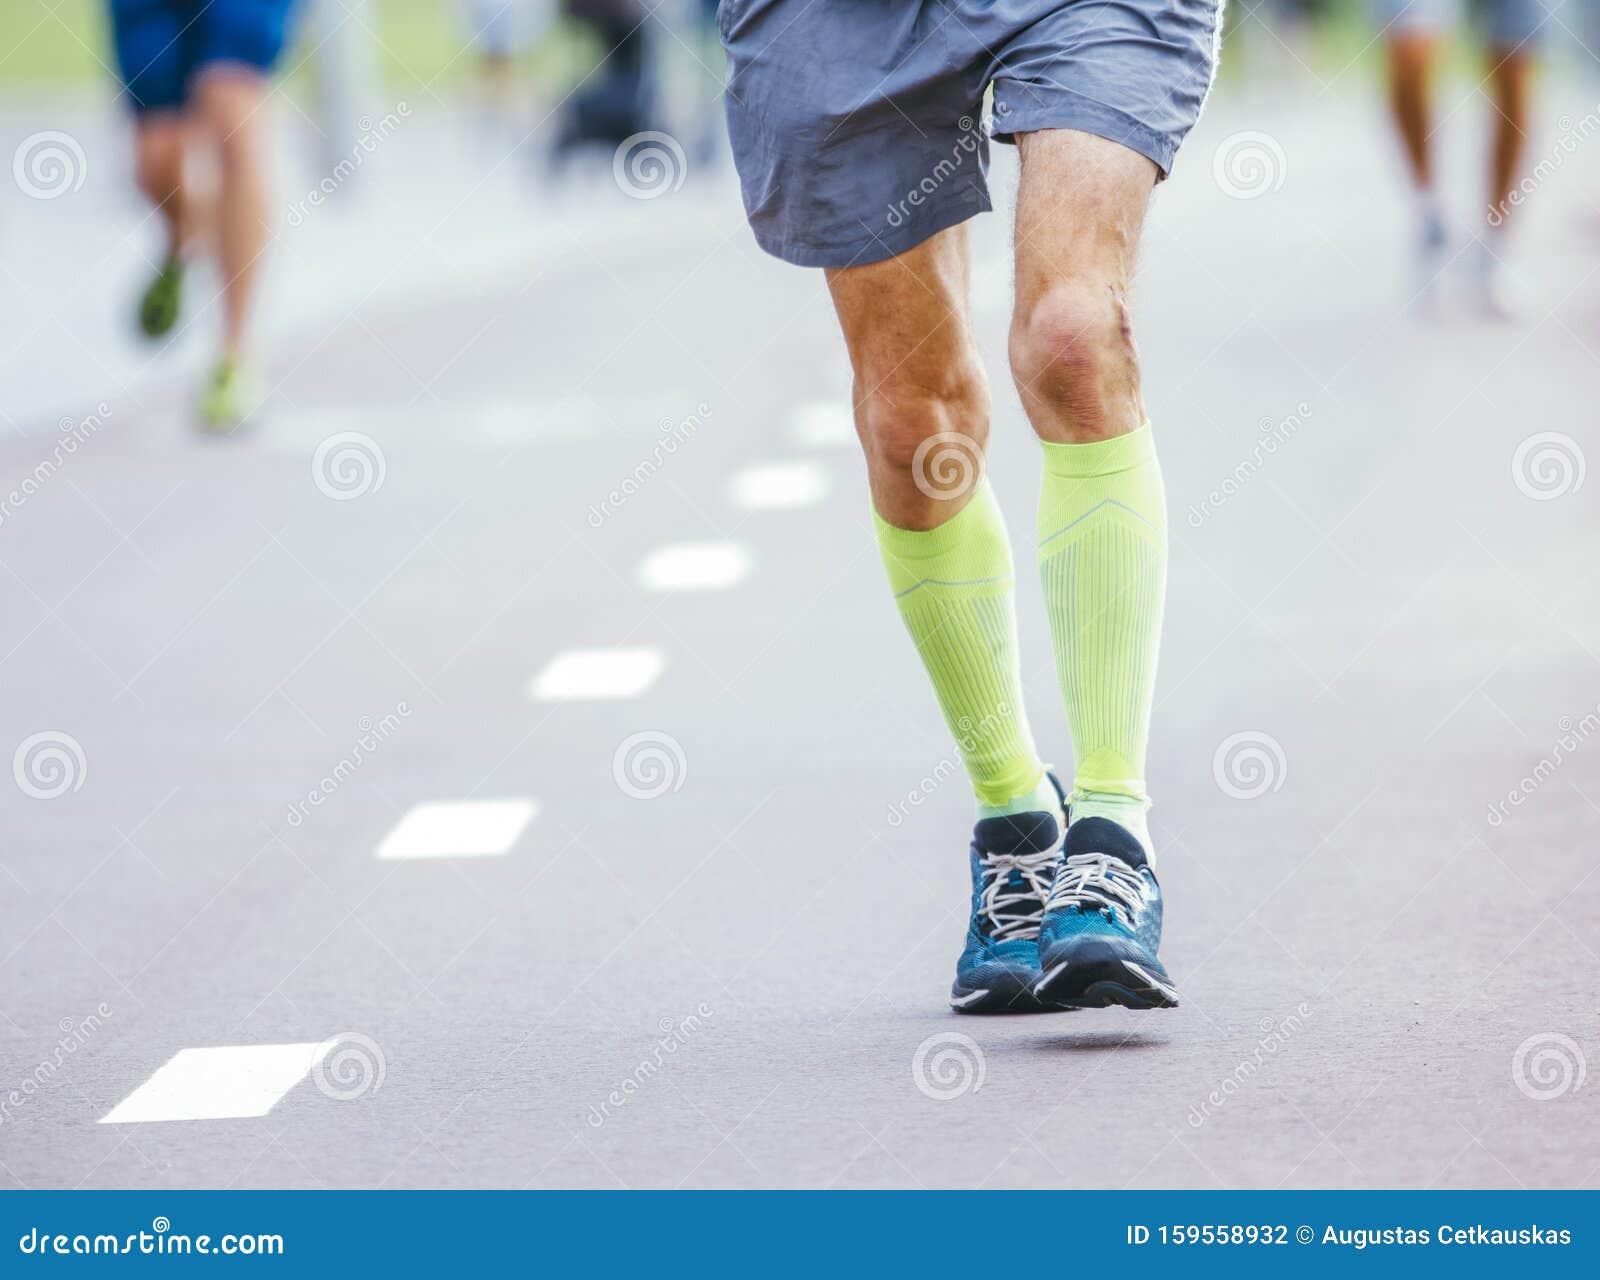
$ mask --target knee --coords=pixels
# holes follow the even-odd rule
[[[1055,284],[1025,305],[1020,303],[1010,331],[1010,356],[1014,379],[1036,428],[1041,428],[1041,416],[1070,425],[1070,434],[1092,438],[1129,429],[1115,420],[1129,394],[1137,396],[1137,361],[1127,296],[1121,286],[1104,280]]]
[[[201,78],[198,88],[197,99],[203,127],[212,140],[224,165],[238,163],[254,147],[262,96],[257,77],[217,67]]]
[[[856,395],[856,421],[870,469],[878,476],[904,476],[927,464],[925,444],[934,437],[955,433],[972,442],[966,451],[975,459],[980,456],[987,438],[990,405],[987,384],[980,365],[976,361],[947,369],[934,378],[907,376],[899,370],[876,382],[863,378]]]
[[[135,163],[135,181],[140,191],[154,204],[161,205],[181,187],[183,163],[183,150],[181,140],[174,131],[171,137],[164,133],[140,138],[137,145]]]
[[[1116,285],[1097,283],[1055,285],[1016,311],[1011,331],[1010,354],[1014,373],[1020,382],[1037,385],[1039,394],[1049,394],[1052,388],[1074,387],[1128,370],[1135,361],[1130,314],[1125,293]]]
[[[141,150],[137,158],[135,168],[135,182],[140,192],[154,204],[160,205],[168,198],[174,185],[170,167],[146,150]]]

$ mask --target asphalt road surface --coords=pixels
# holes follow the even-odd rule
[[[1,451],[0,606],[7,776],[0,790],[0,1177],[14,1186],[1597,1186],[1600,1176],[1596,1091],[1600,649],[1593,391],[1600,340],[1600,250],[1583,166],[1560,167],[1530,200],[1519,248],[1532,306],[1520,325],[1486,323],[1451,299],[1435,321],[1405,311],[1404,205],[1379,121],[1352,96],[1292,104],[1219,100],[1155,201],[1138,288],[1141,349],[1173,507],[1171,593],[1149,775],[1179,1011],[960,1019],[944,1003],[965,920],[969,797],[883,583],[846,416],[847,377],[820,277],[762,257],[725,181],[694,181],[653,201],[626,200],[605,182],[560,252],[507,257],[503,270],[405,301],[365,301],[272,346],[272,412],[247,439],[198,439],[177,377],[101,394],[90,369],[70,422],[12,421]],[[977,224],[974,300],[997,391],[992,474],[1017,538],[1026,689],[1043,747],[1069,756],[1029,554],[1037,455],[1004,371],[1007,230],[1003,213]],[[1452,121],[1460,213],[1470,217],[1477,109]],[[1253,145],[1267,179],[1214,162]]]

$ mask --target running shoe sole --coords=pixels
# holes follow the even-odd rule
[[[1159,963],[1149,966],[1118,956],[1106,949],[1102,954],[1063,961],[1049,968],[1033,988],[1032,997],[1041,1004],[1074,1009],[1101,1008],[1117,1006],[1143,1010],[1179,1007],[1180,996]]]
[[[953,1011],[964,1014],[1018,1014],[1062,1012],[1062,1007],[1040,1003],[1033,994],[1034,978],[1025,972],[1002,971],[985,975],[986,985],[966,988],[958,984],[951,989],[950,1006]]]

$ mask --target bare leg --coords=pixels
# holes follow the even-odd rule
[[[1056,443],[1095,441],[1133,431],[1145,421],[1128,296],[1142,222],[1157,172],[1153,162],[1120,145],[1076,131],[1054,130],[1021,136],[1022,177],[1016,220],[1016,298],[1010,336],[1011,368],[1028,417],[1040,439]]]
[[[1496,117],[1491,153],[1489,203],[1491,209],[1499,211],[1499,218],[1492,224],[1497,227],[1508,217],[1511,208],[1508,197],[1516,184],[1527,137],[1526,131],[1533,66],[1533,58],[1523,50],[1502,48],[1495,51],[1491,76]]]
[[[135,128],[136,160],[136,180],[140,190],[157,210],[165,225],[168,257],[177,257],[182,250],[189,235],[188,212],[184,183],[185,123],[177,112],[153,112],[140,115]]]
[[[1430,96],[1432,72],[1437,45],[1437,38],[1432,33],[1407,31],[1392,34],[1388,41],[1389,102],[1413,183],[1419,192],[1431,191],[1433,184],[1430,136]]]
[[[1502,319],[1515,319],[1523,309],[1518,290],[1501,268],[1507,254],[1504,233],[1514,206],[1512,201],[1525,147],[1533,59],[1529,53],[1514,47],[1499,46],[1494,50],[1491,74],[1496,115],[1491,146],[1489,170],[1489,210],[1475,250],[1480,303],[1487,314]]]
[[[981,457],[987,443],[990,407],[987,381],[969,324],[966,298],[969,268],[966,229],[958,226],[937,235],[908,252],[887,261],[828,272],[828,283],[852,361],[856,425],[866,457],[873,500],[879,515],[892,524],[908,530],[930,530],[955,516],[967,504],[970,488],[944,497],[931,495],[915,482],[914,462],[919,446],[935,435],[954,431],[970,440],[972,457]]]
[[[217,204],[217,248],[224,284],[224,350],[230,358],[241,354],[246,341],[259,264],[269,238],[266,209],[264,86],[259,75],[240,68],[218,66],[203,74],[196,88],[195,105],[204,134],[217,150],[220,187]]]
[[[1399,31],[1391,34],[1388,41],[1389,102],[1415,195],[1417,235],[1408,289],[1411,303],[1424,312],[1433,312],[1438,306],[1438,282],[1447,261],[1449,234],[1435,190],[1431,138],[1431,82],[1438,44],[1436,34],[1426,31]]]

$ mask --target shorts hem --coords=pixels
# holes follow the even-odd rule
[[[184,98],[170,99],[164,98],[145,100],[139,98],[132,91],[125,88],[124,95],[127,100],[127,108],[136,119],[162,115],[182,115],[187,107]]]
[[[1118,109],[1066,89],[1056,88],[1051,102],[1005,113],[1003,130],[998,119],[992,136],[997,142],[1014,143],[1017,134],[1064,128],[1092,134],[1135,151],[1156,164],[1163,179],[1169,174],[1179,147],[1179,141]]]
[[[261,65],[251,58],[225,54],[220,54],[200,59],[187,70],[182,84],[175,95],[169,92],[150,98],[141,98],[132,87],[125,84],[122,89],[129,101],[132,114],[137,118],[161,113],[186,113],[191,106],[196,85],[202,80],[215,73],[242,74],[264,81],[272,76],[272,67]]]
[[[880,262],[908,251],[940,232],[992,209],[992,202],[985,191],[927,208],[922,216],[882,235],[872,235],[857,245],[820,245],[806,240],[766,235],[752,222],[756,240],[761,249],[773,256],[797,266],[836,269]]]
[[[264,64],[251,57],[227,53],[218,53],[197,60],[189,70],[185,82],[185,98],[191,96],[197,83],[215,75],[242,75],[248,78],[264,81],[272,77],[276,59]]]

